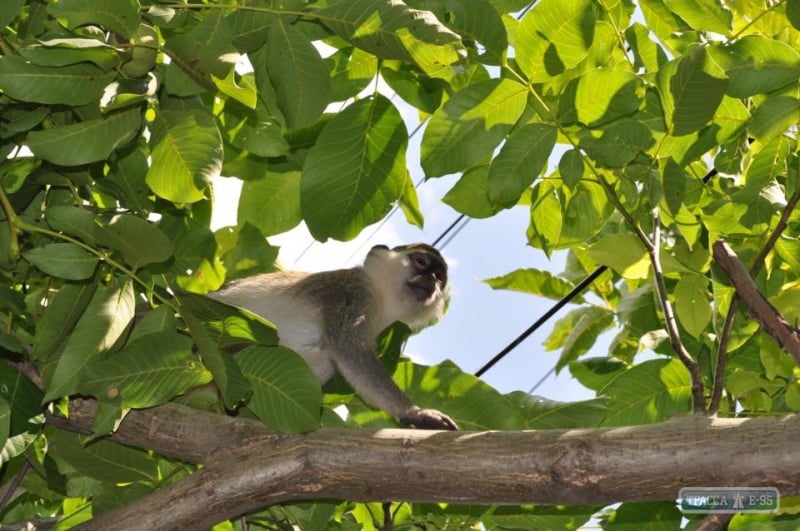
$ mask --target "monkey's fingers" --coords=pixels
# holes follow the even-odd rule
[[[435,409],[422,409],[416,408],[399,420],[404,424],[410,425],[420,429],[445,430],[455,431],[459,430],[458,426],[455,421],[445,414]]]

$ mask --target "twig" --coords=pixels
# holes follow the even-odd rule
[[[692,409],[694,413],[704,413],[705,409],[702,376],[699,365],[692,355],[687,351],[681,340],[680,333],[672,305],[669,300],[662,267],[660,260],[660,229],[661,223],[658,207],[653,209],[653,220],[654,230],[652,246],[648,248],[652,265],[657,293],[665,319],[665,324],[672,348],[689,372],[691,381]]]
[[[723,241],[719,240],[713,246],[713,255],[715,260],[728,276],[736,289],[739,297],[746,304],[749,314],[756,319],[764,330],[769,334],[800,364],[800,337],[798,337],[797,331],[760,292],[746,269],[732,249]]]

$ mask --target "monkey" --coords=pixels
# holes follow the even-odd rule
[[[276,326],[280,344],[294,350],[307,361],[320,383],[325,383],[338,372],[365,402],[394,416],[401,424],[423,429],[457,430],[458,426],[449,416],[437,410],[420,408],[395,384],[377,357],[376,346],[378,335],[393,322],[400,321],[417,331],[441,319],[449,293],[447,264],[439,251],[426,244],[418,243],[390,248],[384,245],[373,246],[361,267],[311,273],[285,271],[262,274],[232,282],[208,296],[224,303],[246,309],[268,320]]]

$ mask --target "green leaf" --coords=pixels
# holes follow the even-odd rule
[[[561,201],[556,188],[550,181],[545,180],[536,184],[533,189],[531,204],[531,218],[527,236],[531,245],[542,249],[549,255],[559,244],[564,226],[564,218]]]
[[[97,357],[111,349],[127,329],[134,316],[135,301],[131,281],[116,279],[109,284],[98,288],[68,338],[48,383],[43,402],[48,402],[56,398],[70,395],[78,391],[80,380],[87,365],[93,363]]]
[[[663,0],[668,8],[686,22],[693,28],[699,31],[706,31],[715,32],[725,36],[730,35],[731,30],[732,16],[731,12],[722,6],[719,0]]]
[[[775,138],[788,132],[791,127],[795,126],[800,118],[800,101],[793,97],[782,95],[776,95],[768,98],[755,109],[749,128],[751,135],[764,144],[768,143]]]
[[[562,351],[556,366],[557,372],[590,350],[601,333],[608,329],[614,322],[614,314],[607,309],[596,306],[580,307],[570,312],[566,321],[570,323],[570,328],[564,339]],[[550,344],[550,337],[546,342]],[[559,321],[559,328],[562,322]]]
[[[5,437],[14,436],[28,432],[37,432],[41,426],[40,417],[43,413],[41,405],[42,392],[26,377],[8,363],[3,363],[0,367],[0,396],[11,407],[9,430]]]
[[[90,211],[80,207],[64,205],[55,205],[48,208],[45,213],[45,218],[49,226],[54,230],[79,238],[85,243],[90,244],[95,242],[94,238],[95,222],[96,216]]]
[[[0,442],[1,440],[4,446],[10,436],[11,414],[11,409],[9,403],[5,399],[0,397]]]
[[[687,191],[689,179],[682,167],[675,162],[672,158],[668,158],[661,167],[661,180],[663,197],[668,207],[668,212],[677,217],[683,204]]]
[[[713,311],[708,299],[708,279],[701,275],[685,275],[679,280],[674,289],[675,305],[675,312],[682,326],[694,337],[699,339],[711,321],[713,315]]]
[[[400,198],[399,205],[408,223],[420,229],[424,227],[424,216],[420,208],[419,200],[414,182],[411,179],[409,174],[406,177],[404,190]]]
[[[604,387],[603,394],[612,398],[608,404],[608,412],[602,424],[607,427],[646,424],[665,421],[674,416],[688,414],[691,407],[691,384],[688,371],[678,359],[656,359],[644,362],[629,369]]]
[[[447,19],[448,26],[458,32],[458,33],[482,44],[488,53],[497,58],[501,58],[506,55],[508,46],[508,39],[502,18],[492,4],[485,0],[473,0],[466,2],[459,0],[445,0],[444,3],[449,15]]]
[[[212,293],[210,297],[194,294],[181,294],[179,298],[181,306],[202,322],[210,333],[214,344],[224,347],[248,342],[266,345],[276,345],[278,341],[278,336],[274,326],[264,319],[248,311],[214,300]]]
[[[262,273],[275,271],[275,264],[278,254],[278,248],[270,246],[259,229],[249,223],[245,223],[230,235],[236,239],[233,246],[225,249],[222,255],[222,260],[226,271],[225,278],[226,282],[237,279]],[[222,235],[218,232],[218,237]]]
[[[664,66],[657,74],[656,81],[668,125],[672,134],[676,136],[686,135],[699,130],[713,117],[728,87],[728,81],[721,69],[709,60],[705,46],[695,46],[684,55]]]
[[[488,181],[489,165],[479,165],[468,169],[442,199],[443,202],[463,214],[476,219],[482,219],[490,217],[497,213],[501,208],[490,202],[486,192]]]
[[[265,236],[269,236],[285,232],[299,224],[302,219],[300,203],[300,194],[301,172],[295,171],[281,173],[266,171],[263,178],[255,180],[248,180],[243,183],[238,207],[237,220],[238,224],[250,223],[259,229]]]
[[[15,19],[20,16],[22,7],[26,4],[26,0],[7,0],[4,4],[4,8],[0,15],[0,27],[4,28]]]
[[[106,118],[96,119],[49,129],[33,131],[28,134],[25,142],[35,155],[52,163],[67,166],[74,166],[107,159],[114,150],[132,140],[139,132],[141,125],[141,112],[137,107],[127,111],[113,114]]]
[[[760,93],[768,93],[782,88],[795,81],[800,75],[800,53],[787,43],[759,35],[748,35],[728,45],[712,45],[708,50],[710,55],[724,70],[730,81],[726,94],[735,98],[747,98]]]
[[[318,11],[321,21],[335,33],[349,42],[384,59],[397,59],[413,62],[430,76],[450,78],[454,74],[451,66],[461,61],[466,52],[459,36],[444,26],[429,12],[409,8],[405,4],[389,0],[340,0]]]
[[[543,81],[577,65],[588,55],[594,39],[595,23],[594,9],[591,0],[540,0],[523,18],[516,32],[514,44],[517,62],[529,79],[534,82]]]
[[[37,247],[23,253],[24,258],[48,275],[69,280],[83,280],[89,278],[93,275],[99,261],[99,258],[73,243],[50,243],[41,247]]]
[[[427,176],[439,176],[464,170],[476,164],[493,151],[520,117],[525,107],[528,92],[525,86],[507,79],[495,79],[468,86],[455,94],[440,108],[434,113],[424,132],[421,150],[422,166]]]
[[[599,393],[612,381],[618,376],[626,371],[627,367],[624,362],[608,357],[594,357],[568,363],[570,374],[584,386]]]
[[[574,284],[563,278],[543,270],[530,268],[526,269],[518,269],[505,275],[484,280],[485,283],[494,289],[506,289],[546,297],[555,300],[560,300],[574,288]],[[583,302],[580,296],[572,301],[578,303]]]
[[[408,134],[399,112],[387,98],[379,95],[357,101],[335,116],[323,129],[315,145],[309,152],[304,166],[300,184],[300,203],[304,219],[316,240],[323,241],[331,237],[344,241],[354,238],[365,226],[380,220],[403,193],[407,177],[406,158]]]
[[[646,72],[657,72],[667,61],[667,56],[659,44],[650,39],[650,32],[648,28],[637,21],[625,30],[625,36],[631,47],[635,60],[635,67],[643,67]]]
[[[628,233],[618,233],[605,236],[591,246],[588,250],[588,254],[599,264],[605,265],[613,269],[625,279],[646,279],[650,272],[650,264],[647,252],[641,242],[635,235]]]
[[[283,347],[252,346],[236,355],[236,360],[244,375],[253,387],[253,395],[248,406],[265,424],[279,431],[287,433],[296,433],[309,431],[319,427],[322,402],[322,395],[318,380],[307,363],[295,353]]]
[[[148,408],[164,403],[194,387],[207,383],[211,380],[211,374],[192,351],[192,342],[189,337],[178,335],[174,330],[146,335],[128,344],[123,350],[104,361],[87,368],[80,385],[81,393],[93,395],[101,399],[121,399],[122,408]]]
[[[278,18],[269,28],[267,39],[266,68],[276,92],[278,104],[286,120],[286,124],[289,129],[295,129],[312,125],[318,120],[331,99],[331,83],[327,66],[320,56],[317,50],[303,33],[292,24],[287,24],[283,18]]]
[[[575,102],[579,120],[583,123],[592,126],[612,121],[623,116],[631,114],[638,109],[643,97],[644,87],[641,78],[629,71],[606,68],[598,68],[586,72],[579,78]]]
[[[94,231],[94,238],[100,244],[120,252],[126,262],[135,269],[147,264],[163,262],[173,256],[173,245],[169,238],[154,224],[132,214],[119,214],[106,221],[95,224]]]
[[[219,344],[201,320],[194,313],[198,307],[202,310],[210,304],[223,305],[197,296],[182,296],[180,299],[182,307],[182,317],[188,328],[203,362],[213,376],[214,383],[220,391],[222,400],[225,407],[232,410],[238,409],[252,395],[252,388],[245,378],[235,360],[227,353],[222,351]],[[190,307],[190,303],[194,308]]]
[[[509,136],[498,154],[491,163],[488,176],[487,191],[489,199],[492,203],[502,207],[508,208],[516,204],[524,191],[529,188],[537,176],[541,174],[555,145],[557,134],[556,127],[549,124],[533,123],[514,130]]]
[[[174,250],[174,259],[171,263],[170,271],[175,277],[175,281],[182,289],[193,292],[202,293],[219,289],[224,280],[224,269],[217,253],[218,249],[216,240],[208,225],[186,216],[165,215],[159,225],[160,230],[171,240]]]
[[[135,0],[117,0],[112,4],[103,0],[58,0],[60,1],[48,7],[51,15],[66,20],[69,29],[75,29],[81,26],[92,24],[101,26],[124,37],[131,37],[135,35],[139,27],[140,19],[140,10],[139,3]]]
[[[565,151],[560,160],[558,167],[560,176],[566,185],[570,188],[574,188],[584,175],[585,165],[583,157],[578,149],[570,149]]]
[[[97,283],[64,283],[56,293],[48,299],[48,303],[41,317],[37,323],[34,339],[34,359],[45,361],[59,348],[63,345],[72,332],[73,328],[91,300],[97,288]]]
[[[60,430],[53,437],[53,443],[47,455],[54,457],[59,466],[59,470],[65,474],[72,474],[76,473],[100,480],[116,483],[138,482],[142,481],[149,483],[159,481],[159,471],[157,461],[145,451],[106,440],[100,440],[84,446],[79,435]]]
[[[82,105],[97,101],[116,74],[115,70],[105,71],[91,64],[85,63],[68,66],[56,67],[37,66],[26,62],[21,57],[14,55],[0,56],[0,88],[7,96],[20,101],[48,104]]]
[[[524,417],[525,429],[572,429],[597,427],[605,416],[607,398],[597,398],[585,401],[565,402],[550,400],[536,396],[532,396],[525,392],[517,391],[507,395],[514,405],[518,407]]]
[[[151,144],[152,148],[152,162],[145,181],[155,193],[161,197],[177,203],[191,203],[204,199],[204,192],[213,178],[219,175],[222,162],[222,140],[213,117],[207,111],[199,109],[186,109],[181,111],[175,110],[163,110],[156,116]]]

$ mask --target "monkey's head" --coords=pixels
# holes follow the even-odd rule
[[[388,304],[390,322],[402,321],[415,330],[433,323],[441,317],[449,295],[447,265],[443,257],[435,248],[423,243],[397,246],[392,249],[384,245],[378,245],[372,248],[365,261],[364,268],[378,290],[384,302],[384,308],[387,308],[386,301],[395,301]]]

